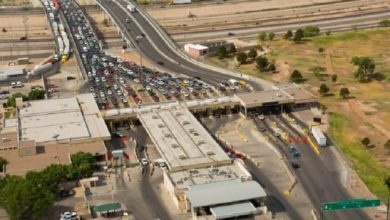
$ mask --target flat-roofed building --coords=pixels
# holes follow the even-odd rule
[[[178,105],[176,106],[168,106],[163,109],[153,109],[138,112],[138,117],[142,123],[145,129],[151,138],[157,149],[166,162],[171,172],[177,171],[230,164],[231,160],[219,145],[191,113],[187,108]]]
[[[71,98],[54,99],[23,102],[22,107],[17,109],[15,118],[5,120],[5,122],[0,134],[2,138],[0,142],[0,156],[6,158],[9,162],[6,169],[7,173],[23,174],[29,170],[39,170],[53,163],[60,163],[65,164],[70,163],[70,155],[82,151],[91,153],[97,156],[104,157],[106,153],[104,141],[109,140],[111,136],[95,102],[92,94],[80,94],[75,97]]]
[[[264,202],[266,197],[266,193],[259,183],[255,181],[247,181],[243,182],[237,179],[235,180],[231,180],[194,185],[189,188],[185,193],[185,198],[187,202],[187,208],[190,209],[194,216],[210,216],[210,214],[216,219],[224,219],[255,215],[259,213],[264,213],[267,211],[266,207],[262,205]]]
[[[251,175],[242,164],[238,162],[235,162],[230,164],[216,167],[210,167],[194,169],[187,170],[174,172],[164,172],[164,184],[168,192],[177,208],[183,212],[189,211],[185,198],[185,193],[191,186],[199,184],[203,184],[207,183],[214,182],[239,179],[241,181],[248,181],[253,179]]]

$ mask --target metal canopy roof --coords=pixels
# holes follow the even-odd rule
[[[119,203],[105,203],[107,204],[98,205],[93,207],[93,210],[96,212],[104,212],[117,210],[121,208],[121,204]]]
[[[212,183],[203,184],[191,186],[189,190],[185,192],[186,197],[194,208],[224,204],[245,201],[252,199],[261,198],[266,196],[264,189],[260,185],[260,184],[254,181],[250,181],[242,182],[238,179],[236,180],[224,181]]]
[[[245,202],[241,203],[238,203],[229,205],[213,207],[209,209],[213,215],[216,219],[222,219],[236,217],[253,214],[257,212],[257,210],[253,205],[251,202]]]

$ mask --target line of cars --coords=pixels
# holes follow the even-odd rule
[[[144,66],[137,65],[134,62],[126,61],[109,53],[101,51],[97,38],[88,23],[81,9],[71,0],[64,0],[62,8],[73,35],[84,66],[86,70],[88,79],[90,83],[90,92],[94,93],[95,98],[100,108],[105,109],[123,107],[129,106],[129,99],[138,104],[143,102],[141,94],[148,94],[154,102],[159,102],[162,96],[166,99],[190,99],[207,97],[217,95],[216,90],[211,86],[201,81],[200,78],[191,78],[178,76],[174,76],[170,74],[153,70]]]

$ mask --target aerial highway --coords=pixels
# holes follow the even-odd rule
[[[129,16],[129,14],[126,10],[127,3],[123,1],[119,1],[119,5],[113,1],[106,1],[98,0],[98,2],[110,15],[114,20],[114,21],[124,33],[125,37],[131,40],[140,53],[146,58],[153,63],[159,62],[162,70],[163,69],[170,72],[196,77],[200,77],[202,81],[210,84],[216,86],[221,82],[225,82],[230,79],[239,79],[239,77],[234,76],[215,71],[195,64],[179,55],[178,55],[177,51],[173,51],[161,37],[144,17],[138,13],[131,13],[132,22],[127,23],[126,20]],[[257,83],[251,83],[252,87],[257,90],[262,90],[263,86]],[[136,23],[137,21],[144,30],[140,30]],[[132,21],[136,18],[136,22]]]
[[[189,31],[177,33],[170,35],[176,40],[182,42],[188,42],[196,40],[227,38],[229,34],[235,34],[228,38],[235,38],[240,37],[249,38],[247,37],[256,38],[259,32],[267,32],[284,33],[288,30],[294,30],[308,26],[319,26],[323,32],[329,31],[334,32],[345,31],[347,30],[377,27],[379,22],[384,19],[390,17],[390,10],[383,10],[385,11],[363,12],[359,14],[348,15],[340,17],[335,17],[307,18],[303,20],[291,21],[289,19],[283,20],[282,19],[275,21],[267,22],[255,27],[245,27],[229,28],[218,30],[212,30],[214,31],[207,30]]]

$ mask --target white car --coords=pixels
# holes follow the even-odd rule
[[[61,216],[60,220],[77,220],[78,218],[78,217],[77,213],[73,212],[65,212],[61,214]]]
[[[144,38],[140,35],[137,35],[136,38],[138,40]]]
[[[111,90],[107,90],[107,94],[110,95],[112,95],[112,91]]]
[[[142,158],[141,160],[141,164],[144,166],[146,166],[148,164],[148,160],[146,158]]]
[[[258,115],[258,119],[263,120],[265,119],[265,116],[263,114],[259,114],[261,115]]]

